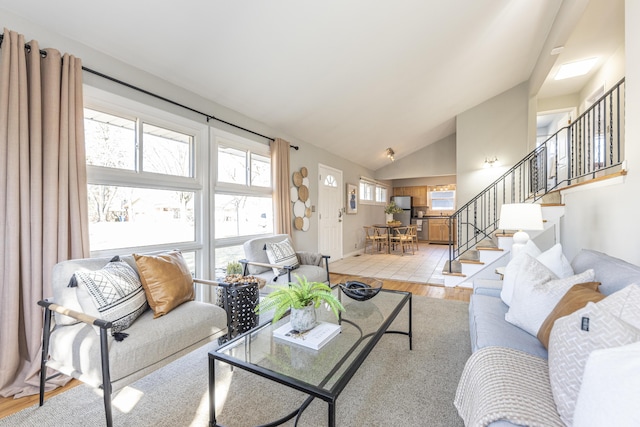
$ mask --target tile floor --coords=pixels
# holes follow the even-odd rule
[[[383,253],[369,253],[352,256],[330,263],[330,271],[334,273],[360,275],[370,277],[443,285],[445,280],[441,273],[448,258],[448,246],[423,243],[419,243],[419,250],[415,254]]]

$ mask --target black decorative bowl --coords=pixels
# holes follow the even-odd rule
[[[343,293],[354,300],[363,301],[370,299],[377,295],[382,287],[383,283],[381,280],[373,279],[364,279],[361,281],[347,281],[343,284],[339,285]]]

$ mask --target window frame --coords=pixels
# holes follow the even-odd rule
[[[209,252],[205,237],[209,232],[207,213],[204,208],[208,191],[205,162],[208,157],[209,126],[196,120],[172,113],[85,85],[84,90],[84,107],[90,109],[136,121],[136,145],[140,144],[140,136],[144,130],[143,123],[167,129],[192,136],[190,155],[191,177],[150,172],[142,170],[141,152],[136,151],[135,170],[121,169],[87,164],[87,181],[89,185],[107,185],[162,190],[185,191],[194,192],[194,237],[193,241],[91,250],[91,257],[105,257],[135,253],[147,253],[173,249],[195,253],[195,273],[202,277],[210,268],[208,264]]]
[[[387,204],[389,199],[389,193],[390,187],[374,180],[366,179],[361,177],[359,181],[359,199],[360,203],[366,205],[383,206]],[[371,187],[371,193],[372,197],[371,199],[367,198],[367,192],[363,190],[363,186],[367,186]]]
[[[211,138],[212,142],[211,146],[210,161],[216,170],[211,173],[211,186],[212,190],[210,199],[211,213],[211,224],[215,224],[215,194],[242,195],[268,198],[273,200],[273,181],[268,188],[251,184],[251,152],[271,159],[271,152],[270,145],[215,128],[211,128],[212,133]],[[248,163],[246,164],[247,174],[246,184],[238,184],[218,181],[217,167],[218,162],[219,145],[241,150],[246,150]],[[263,233],[219,238],[215,238],[215,234],[212,230],[211,238],[212,244],[211,251],[214,255],[216,249],[240,245],[252,238],[274,234],[272,223],[272,231]],[[215,270],[215,260],[211,268]],[[272,167],[270,162],[270,173]]]

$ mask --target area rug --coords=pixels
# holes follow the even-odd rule
[[[337,426],[464,426],[453,404],[457,384],[470,351],[468,323],[468,303],[413,296],[413,350],[409,350],[407,336],[387,334],[379,342],[337,400]],[[114,426],[207,426],[209,414],[208,403],[208,351],[215,347],[209,345],[195,351],[121,390],[114,399]],[[305,400],[306,395],[240,370],[218,369],[216,396],[219,423],[228,427],[258,425],[270,422],[288,413]],[[43,408],[36,405],[0,420],[0,426],[99,426],[105,424],[104,411],[101,395],[84,384],[46,400]],[[327,424],[327,403],[315,399],[302,415],[298,426],[321,426]],[[407,315],[401,312],[391,329],[406,329]],[[293,426],[292,420],[284,425]]]

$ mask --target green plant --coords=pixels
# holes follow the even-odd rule
[[[402,212],[402,210],[399,206],[398,207],[394,201],[390,201],[389,204],[386,205],[384,210],[385,214],[389,214],[400,213]]]
[[[287,285],[275,286],[267,286],[275,290],[266,296],[259,304],[256,308],[256,313],[263,313],[275,309],[273,320],[275,324],[290,308],[301,309],[312,303],[316,309],[324,302],[338,318],[340,311],[344,311],[344,308],[338,299],[332,292],[330,287],[324,283],[318,282],[310,282],[304,277],[296,276],[297,282],[292,282]]]
[[[243,269],[242,264],[236,261],[232,261],[227,264],[226,270],[226,274],[228,275],[237,274],[241,274],[243,273]]]

